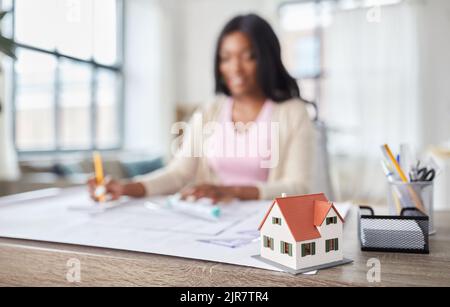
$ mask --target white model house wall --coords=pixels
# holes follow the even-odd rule
[[[262,227],[260,231],[261,238],[260,242],[261,246],[261,255],[262,257],[276,262],[288,267],[296,269],[296,262],[297,252],[295,246],[296,246],[294,237],[290,231],[285,219],[281,212],[277,204],[275,204],[269,214]],[[280,253],[280,247],[281,241],[292,244],[292,256]],[[267,247],[264,247],[264,235],[273,239],[274,246],[273,250]],[[272,218],[274,217],[281,218],[281,225],[275,224],[272,223]]]
[[[322,224],[318,229],[321,235],[321,239],[312,240],[310,241],[298,242],[296,248],[296,252],[299,256],[297,259],[297,265],[296,269],[300,269],[320,265],[326,263],[334,262],[339,261],[343,259],[343,224],[337,215],[337,214],[332,207],[327,215]],[[301,258],[301,245],[310,242],[316,242],[315,255],[309,255]],[[326,252],[326,240],[333,239],[338,238],[338,250]],[[326,225],[326,218],[335,216],[337,220],[337,224],[332,224]]]

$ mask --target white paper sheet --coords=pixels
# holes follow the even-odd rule
[[[127,199],[111,210],[74,210],[74,208],[87,208],[99,206],[89,199],[85,188],[60,189],[57,196],[42,197],[42,192],[36,192],[38,198],[33,200],[27,194],[27,200],[18,202],[11,196],[6,199],[0,199],[0,236],[5,237],[73,244],[169,255],[220,262],[280,271],[278,269],[250,257],[259,253],[259,247],[257,227],[271,204],[271,201],[257,201],[239,202],[221,206],[222,216],[220,220],[215,222],[194,218],[155,206],[148,206],[148,201],[154,204],[164,203],[164,198],[140,199]],[[22,200],[23,196],[17,195],[18,200]]]

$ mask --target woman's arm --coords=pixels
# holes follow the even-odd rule
[[[210,198],[215,203],[223,201],[224,202],[230,201],[234,199],[247,200],[254,200],[259,199],[259,189],[255,186],[226,186],[206,184],[202,184],[196,186],[188,187],[184,188],[181,192],[182,199],[185,199],[191,197],[197,199],[205,197],[206,198]]]
[[[197,117],[194,115],[188,126],[187,131],[183,131],[184,135],[182,145],[177,152],[172,160],[167,166],[148,174],[138,176],[128,182],[113,180],[109,180],[105,185],[106,191],[111,197],[113,201],[121,196],[141,197],[153,195],[172,194],[180,190],[193,179],[196,173],[199,158],[193,154],[191,149],[200,144],[193,143],[203,140],[193,133],[197,132],[195,125],[202,124],[197,122],[199,117],[202,121],[202,116],[198,117],[199,112],[196,111]],[[95,180],[91,179],[87,182],[92,199],[96,199],[94,193],[96,186]]]
[[[128,183],[124,183],[123,186],[123,195],[127,196],[136,197],[144,197],[146,194],[146,190],[145,186],[141,183],[137,182],[132,182]]]
[[[233,199],[248,200],[252,200],[259,199],[259,191],[257,187],[251,186],[227,186],[205,185],[201,185],[190,188],[187,188],[182,191],[182,197],[185,198],[192,196],[196,198],[206,197],[210,198],[215,202],[224,201]],[[106,193],[111,196],[111,200],[115,200],[122,196],[128,196],[137,198],[146,196],[148,194],[145,186],[139,182],[122,182],[115,180],[108,180],[105,185]],[[92,199],[96,200],[95,192],[96,184],[96,178],[92,178],[88,180],[89,191]]]

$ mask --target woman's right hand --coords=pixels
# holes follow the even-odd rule
[[[109,200],[115,200],[119,199],[123,194],[124,196],[124,184],[123,184],[116,180],[112,179],[105,179],[105,194],[110,196]],[[97,185],[95,177],[91,177],[87,182],[90,196],[93,200],[98,201],[98,197],[95,195],[95,191],[97,187]]]

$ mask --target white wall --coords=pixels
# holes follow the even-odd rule
[[[260,239],[261,256],[265,258],[276,262],[291,268],[296,269],[296,258],[297,252],[295,248],[295,240],[287,225],[286,220],[281,211],[278,205],[279,204],[275,204],[269,214],[260,232],[261,241]],[[280,254],[280,247],[281,241],[292,244],[292,256],[285,254]],[[273,238],[274,248],[273,250],[264,246],[263,236],[267,236]],[[281,218],[281,225],[275,224],[272,223],[272,218],[274,217]]]
[[[325,45],[324,57],[327,70],[326,80],[323,85],[321,112],[327,123],[338,130],[328,137],[332,145],[335,186],[339,185],[338,199],[370,199],[374,201],[383,201],[386,181],[379,164],[380,154],[379,146],[386,142],[397,152],[401,143],[408,143],[421,154],[430,146],[450,139],[450,88],[447,84],[450,80],[450,36],[448,32],[450,28],[450,0],[409,0],[397,5],[381,6],[380,22],[370,22],[366,19],[368,8],[339,12],[334,15],[332,24],[324,31]]]
[[[12,108],[11,101],[12,103],[11,90],[11,78],[5,78],[5,73],[11,72],[12,66],[12,61],[8,58],[6,58],[2,55],[0,55],[0,100],[2,109],[0,115],[0,180],[15,180],[20,176],[20,172],[17,161],[17,156],[15,151],[11,127],[12,127]]]
[[[343,225],[340,219],[337,217],[337,224],[326,225],[326,218],[338,216],[332,208],[328,213],[322,224],[318,229],[321,235],[321,238],[314,240],[299,242],[297,242],[296,246],[297,256],[298,254],[297,263],[297,267],[298,269],[311,267],[339,261],[343,259]],[[302,244],[312,242],[316,243],[315,255],[310,255],[303,257],[301,255],[301,248]],[[338,250],[326,252],[325,241],[329,239],[333,239],[338,237]]]
[[[438,144],[450,140],[450,56],[450,1],[446,0],[425,0],[418,3],[421,12],[417,29],[420,45],[425,47],[420,50],[421,83],[420,114],[422,120],[420,123],[422,146],[425,147],[431,144]],[[448,193],[450,178],[450,165],[441,160],[440,163],[444,173],[436,179],[435,188],[435,196],[434,205],[437,210],[446,210],[450,209],[450,198]]]
[[[336,211],[332,208],[328,213],[322,224],[318,229],[321,235],[321,239],[320,246],[316,246],[316,253],[321,259],[318,261],[323,262],[330,262],[339,261],[343,259],[343,254],[344,242],[346,238],[343,237],[343,224],[337,215]],[[338,238],[338,250],[326,253],[325,244],[325,240],[331,239]],[[337,224],[332,224],[326,225],[326,217],[337,217]]]
[[[450,1],[446,0],[423,0],[417,2],[420,12],[417,31],[418,30],[420,50],[420,65],[421,71],[420,75],[421,93],[420,115],[422,119],[421,124],[421,140],[424,147],[430,144],[435,144],[450,140],[450,43]]]
[[[126,81],[125,86],[125,145],[126,149],[166,153],[169,147],[170,133],[170,125],[173,121],[174,115],[174,101],[173,50],[172,17],[171,12],[170,1],[154,0],[126,0],[126,6],[124,68]]]
[[[408,143],[416,147],[420,144],[419,135],[419,77],[419,47],[415,28],[417,21],[418,10],[408,2],[396,5],[384,6],[380,8],[380,22],[370,22],[366,19],[369,8],[336,11],[332,23],[324,31],[324,57],[326,77],[322,85],[322,99],[320,103],[321,115],[328,125],[337,131],[329,135],[330,147],[333,159],[331,164],[334,168],[335,186],[339,185],[338,194],[340,199],[373,199],[385,194],[385,178],[380,166],[379,160],[381,156],[380,145],[387,143],[397,152],[400,143]]]

